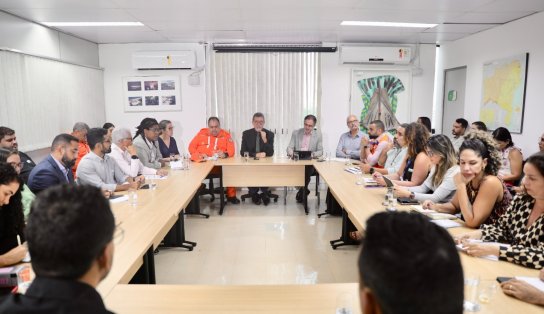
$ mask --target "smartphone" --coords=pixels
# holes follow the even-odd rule
[[[150,188],[149,184],[145,184],[141,186],[140,189],[149,189]]]
[[[502,283],[510,280],[514,278],[511,277],[498,277],[496,278],[497,282]]]
[[[385,176],[382,176],[382,178],[383,178],[385,182],[387,187],[392,187],[394,186],[391,180]]]

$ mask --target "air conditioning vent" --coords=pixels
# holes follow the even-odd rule
[[[194,51],[189,50],[185,51],[140,51],[132,53],[132,65],[134,69],[143,70],[161,70],[184,69],[192,69],[196,67],[196,56]]]
[[[411,63],[412,57],[412,47],[402,46],[391,46],[387,47],[373,46],[341,46],[340,55],[342,65],[343,64],[387,64],[406,65]]]

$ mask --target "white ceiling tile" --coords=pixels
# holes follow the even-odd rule
[[[190,10],[195,8],[212,9],[239,8],[239,0],[155,0],[151,1],[147,0],[110,0],[120,8],[135,8],[176,10],[180,9],[185,10]]]
[[[488,29],[498,26],[503,24],[442,24],[435,27],[425,30],[424,33],[476,33]]]
[[[467,36],[471,34],[468,33],[422,33],[418,34],[420,44],[421,43],[442,43],[448,41],[454,41]]]
[[[544,10],[544,1],[540,0],[496,0],[491,3],[479,7],[474,10],[476,12],[484,12],[488,13],[493,12],[508,12],[512,11],[525,12],[532,11],[536,12]]]
[[[12,10],[12,13],[38,22],[86,22],[132,22],[137,20],[123,10],[115,9],[32,9],[22,10],[16,9],[18,10]]]
[[[86,0],[2,0],[0,3],[0,9],[25,9],[48,8],[57,8],[55,9],[64,8],[62,9],[71,8],[116,8],[116,5],[110,0],[94,0],[90,1]]]
[[[486,13],[470,12],[456,17],[451,21],[446,22],[467,23],[506,23],[523,17],[531,14],[534,12],[513,12],[491,13]]]

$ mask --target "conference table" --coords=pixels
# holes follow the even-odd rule
[[[359,313],[357,283],[339,284],[290,285],[207,286],[189,285],[127,285],[138,270],[145,266],[145,258],[181,218],[183,210],[197,191],[202,181],[215,166],[222,166],[224,186],[247,186],[253,184],[266,184],[270,186],[301,186],[305,165],[313,165],[321,177],[328,185],[333,195],[344,209],[345,215],[359,230],[364,230],[365,222],[373,214],[384,210],[382,204],[385,188],[367,188],[355,184],[356,176],[345,171],[346,165],[342,162],[291,161],[279,159],[251,160],[247,162],[239,158],[192,164],[190,171],[171,171],[167,180],[158,180],[158,189],[151,191],[139,191],[138,205],[134,207],[126,203],[112,205],[117,224],[124,229],[124,239],[115,249],[113,267],[108,277],[97,286],[108,308],[118,313],[177,313],[181,312],[202,313],[332,313],[347,298],[354,313]],[[538,276],[538,271],[502,261],[493,261],[460,254],[465,274],[478,274],[483,282],[491,282],[498,276]],[[522,313],[542,313],[542,308],[508,297],[499,289],[491,303],[482,305],[481,313],[517,312]],[[452,235],[464,233],[470,229],[463,227],[448,229]],[[399,210],[409,210],[409,207],[399,206]],[[264,171],[271,177],[265,180]]]
[[[294,161],[288,158],[283,158],[275,156],[256,159],[254,158],[247,158],[237,156],[232,158],[220,159],[214,162],[215,165],[221,167],[222,178],[220,187],[226,186],[229,187],[300,187],[305,185],[305,177],[308,166],[313,166],[314,160],[302,160]],[[303,189],[303,204],[306,215],[309,213],[307,201],[307,197],[305,197],[306,190]],[[223,212],[225,204],[221,204],[220,216]]]

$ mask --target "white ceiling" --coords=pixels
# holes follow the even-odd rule
[[[47,22],[131,22],[138,21],[144,23],[144,27],[57,27],[62,31],[98,43],[161,42],[223,42],[244,41],[258,43],[358,42],[386,43],[437,43],[456,40],[470,35],[544,10],[544,0],[0,0],[0,10],[40,23]],[[418,29],[340,26],[342,20],[355,20],[401,22],[436,23],[441,25],[431,29]]]

